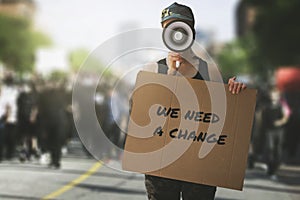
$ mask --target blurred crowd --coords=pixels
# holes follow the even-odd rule
[[[74,87],[76,87],[72,105],[74,110],[73,115],[76,123],[79,127],[78,131],[81,141],[88,149],[94,157],[103,161],[109,159],[120,159],[124,146],[129,113],[129,105],[130,91],[132,91],[132,85],[115,77],[101,77],[100,79],[91,74],[82,74],[78,77]],[[94,120],[94,109],[96,116],[96,123]],[[90,110],[91,103],[95,106]]]
[[[62,150],[72,138],[78,138],[78,134],[76,130],[73,117],[84,117],[83,113],[79,109],[75,109],[72,105],[72,86],[65,80],[47,80],[40,78],[24,81],[16,81],[14,77],[9,74],[4,77],[0,88],[0,162],[3,160],[10,160],[17,157],[21,162],[46,159],[42,156],[50,154],[49,167],[56,168],[60,168],[61,164]],[[101,126],[109,139],[119,146],[123,146],[123,142],[119,143],[120,137],[120,130],[112,115],[111,102],[111,89],[107,87],[97,90],[94,98],[97,115]],[[82,82],[83,92],[86,92],[90,84]],[[82,98],[86,98],[86,94],[82,94]],[[110,150],[105,151],[110,153]]]
[[[21,162],[35,158],[38,159],[44,153],[49,152],[51,156],[51,161],[48,165],[56,168],[60,168],[61,150],[63,146],[72,135],[71,123],[72,121],[72,115],[70,107],[71,103],[71,94],[66,90],[64,81],[55,81],[53,80],[45,81],[41,79],[34,81],[16,81],[15,77],[11,74],[7,74],[3,79],[1,87],[0,100],[0,115],[1,119],[0,126],[0,160],[5,159],[10,160],[16,156],[18,156]]]

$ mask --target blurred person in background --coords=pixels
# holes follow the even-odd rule
[[[271,102],[270,96],[267,89],[260,87],[258,90],[256,103],[255,112],[252,131],[251,137],[251,141],[250,146],[248,158],[248,165],[249,169],[253,169],[256,162],[257,160],[262,161],[263,159],[263,155],[265,151],[266,135],[265,133],[266,131],[263,119],[263,113],[265,113],[267,108]]]
[[[42,135],[44,153],[46,149],[50,154],[51,160],[48,167],[53,167],[57,169],[61,167],[62,146],[66,143],[68,133],[69,133],[68,126],[69,128],[67,110],[67,97],[63,86],[58,83],[53,81],[47,83],[40,95],[38,108],[39,112],[38,117],[40,130]]]
[[[120,115],[118,107],[114,102],[113,90],[110,87],[105,93],[104,99],[101,110],[101,114],[104,116],[102,126],[104,133],[111,143],[113,143],[113,147],[116,146],[120,146],[119,142],[120,140],[120,130],[117,123],[119,119]],[[108,156],[113,157],[117,157],[116,153],[115,148],[110,148],[112,149],[108,149]],[[112,145],[107,145],[110,146]]]
[[[1,109],[0,126],[0,162],[1,162],[3,158],[3,154],[6,149],[6,142],[5,144],[6,138],[5,131],[5,127],[10,110],[9,106],[7,105],[4,109],[4,110]]]
[[[284,126],[288,119],[288,114],[285,112],[283,103],[281,99],[281,95],[277,88],[274,86],[269,90],[268,97],[268,101],[263,113],[262,114],[262,118],[264,126],[262,130],[261,134],[265,134],[266,159],[267,169],[267,173],[272,179],[276,178],[276,173],[282,161],[283,148],[284,130]]]
[[[0,107],[0,162],[1,162],[3,158],[4,142],[4,130],[6,119],[7,118],[6,115],[5,111]],[[0,84],[0,99],[1,101],[1,91],[2,87]],[[1,102],[0,101],[0,106],[1,106]]]
[[[109,138],[106,136],[107,126],[108,128],[107,122],[107,118],[106,114],[107,104],[107,98],[105,98],[106,92],[107,91],[109,86],[108,85],[104,85],[102,88],[98,87],[97,86],[95,97],[95,109],[98,121],[104,134],[100,134],[100,138],[101,138],[99,142],[99,150],[101,153],[101,158],[107,158],[110,151],[109,146],[110,146],[107,142],[106,138]]]
[[[5,75],[3,82],[4,83],[1,89],[0,106],[0,112],[1,124],[3,132],[2,138],[3,136],[2,149],[4,150],[5,154],[5,158],[9,160],[13,158],[15,151],[16,144],[18,143],[19,139],[17,136],[17,132],[16,128],[17,124],[17,104],[18,90],[14,82],[14,78],[12,73],[9,73]]]
[[[248,161],[248,165],[250,169],[254,168],[255,162],[264,162],[267,166],[267,173],[272,179],[276,179],[276,173],[279,167],[282,162],[284,150],[283,145],[285,136],[284,131],[287,122],[289,117],[289,112],[288,112],[286,103],[280,92],[275,85],[271,85],[264,89],[261,88],[258,93],[256,109],[252,135],[250,152]]]
[[[20,161],[30,160],[32,155],[39,159],[39,155],[37,143],[37,121],[38,107],[37,109],[38,103],[38,96],[37,92],[33,83],[24,83],[21,87],[20,94],[17,101],[18,109],[18,132],[20,136],[21,140],[21,148],[19,157]]]

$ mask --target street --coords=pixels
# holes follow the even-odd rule
[[[10,200],[13,199],[29,199],[70,199],[91,200],[95,199],[116,200],[143,200],[147,199],[144,184],[144,177],[140,174],[122,172],[115,170],[92,159],[85,156],[67,156],[63,158],[61,169],[50,169],[46,164],[41,164],[37,161],[21,163],[16,159],[0,163],[0,199]],[[264,166],[258,163],[253,170],[247,170],[243,191],[238,191],[222,188],[218,188],[216,195],[216,200],[248,200],[257,199],[266,200],[270,199],[275,200],[298,200],[300,197],[300,166],[291,166],[283,165],[280,169],[277,180],[272,180],[265,175]]]

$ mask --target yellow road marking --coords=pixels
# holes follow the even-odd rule
[[[79,177],[70,182],[59,189],[49,194],[42,198],[42,200],[47,200],[52,199],[59,196],[64,193],[71,189],[75,186],[77,185],[86,179],[97,171],[103,164],[101,162],[97,162],[87,171]]]

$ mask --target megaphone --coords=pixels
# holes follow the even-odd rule
[[[181,21],[174,21],[170,23],[163,29],[162,38],[164,43],[169,50],[176,52],[182,52],[186,50],[191,47],[194,41],[194,39],[195,35],[193,30],[188,24]],[[176,62],[177,69],[180,65],[180,63]]]

